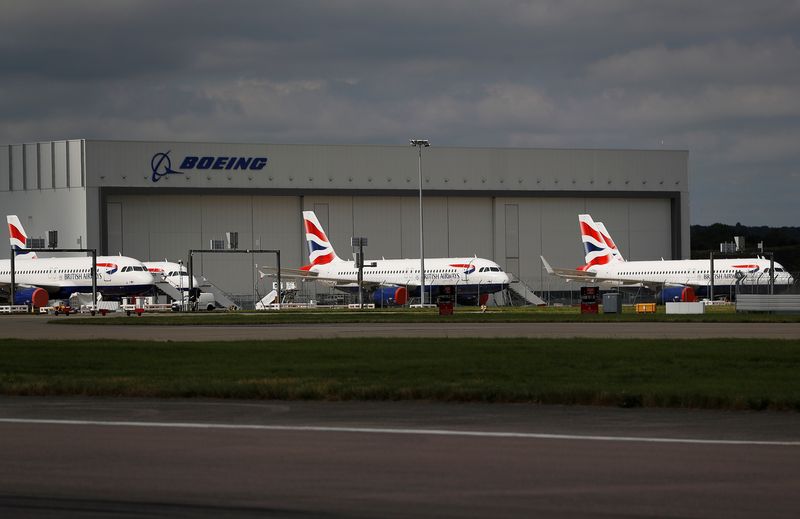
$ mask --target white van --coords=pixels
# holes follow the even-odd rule
[[[216,307],[216,302],[213,294],[206,292],[200,292],[197,299],[196,303],[192,301],[191,304],[196,306],[197,310],[213,311]],[[175,300],[172,304],[172,311],[181,311],[181,302]],[[183,304],[184,308],[188,308],[190,303],[190,302],[185,294]]]

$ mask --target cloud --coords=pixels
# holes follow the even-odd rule
[[[747,44],[728,39],[679,48],[669,48],[663,44],[634,50],[600,59],[589,66],[589,74],[593,79],[609,83],[628,85],[647,83],[665,86],[701,81],[719,84],[760,82],[800,78],[800,68],[786,66],[792,63],[800,63],[800,50],[792,38],[787,36],[780,39]]]
[[[782,194],[797,189],[795,142],[800,134],[800,2],[775,0],[715,2],[635,0],[588,2],[581,0],[411,1],[272,2],[250,1],[79,1],[50,3],[7,1],[0,24],[0,143],[83,137],[92,138],[329,143],[405,143],[410,135],[424,135],[437,145],[651,148],[689,148],[692,183],[692,217],[720,220],[741,219],[737,207],[747,205],[755,192],[771,201],[770,219],[790,224],[797,210]],[[754,170],[790,180],[750,188]],[[725,198],[716,195],[724,182]]]

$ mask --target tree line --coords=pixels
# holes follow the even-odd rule
[[[744,236],[747,255],[757,254],[758,242],[763,242],[764,251],[770,251],[775,253],[775,260],[780,263],[788,270],[792,272],[800,272],[800,227],[788,227],[746,226],[739,223],[732,225],[717,223],[708,226],[698,225],[690,226],[691,240],[691,257],[696,259],[707,258],[710,252],[720,252],[720,243],[733,241],[735,236]]]

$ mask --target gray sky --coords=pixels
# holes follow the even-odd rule
[[[435,145],[465,146],[684,149],[690,150],[691,222],[697,224],[740,222],[749,225],[800,225],[800,1],[650,1],[646,0],[458,1],[72,1],[0,0],[0,143],[73,138],[200,140],[231,142],[405,144],[410,136],[425,136]]]

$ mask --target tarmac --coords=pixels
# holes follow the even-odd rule
[[[742,338],[800,339],[800,323],[641,322],[585,323],[576,322],[536,323],[460,323],[443,321],[432,323],[396,323],[312,324],[166,326],[162,325],[67,325],[47,324],[50,320],[75,318],[64,316],[55,317],[22,315],[0,316],[0,338],[84,340],[101,339],[117,339],[171,341],[281,340],[315,338],[394,337],[484,338],[489,339],[499,337],[558,338],[584,337],[589,338],[641,338],[664,339]]]
[[[132,399],[67,397],[0,397],[0,517],[219,517],[558,517],[727,517],[796,517],[800,504],[800,413],[541,406],[518,404],[455,404],[424,402],[301,402]],[[800,323],[466,323],[197,326],[51,325],[41,316],[0,316],[0,338],[50,339],[237,340],[349,337],[597,337],[686,339],[718,337],[800,338]]]
[[[0,514],[4,517],[104,517],[109,515],[191,517],[637,517],[795,517],[800,502],[800,414],[480,404],[456,404],[413,402],[243,402],[239,401],[0,397],[0,457]]]

